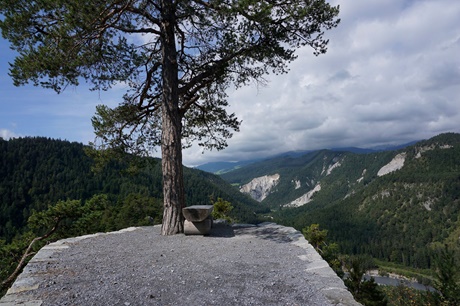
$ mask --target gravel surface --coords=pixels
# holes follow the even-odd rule
[[[235,228],[222,224],[217,224],[209,236],[187,236],[183,235],[161,236],[159,226],[137,228],[116,234],[93,235],[84,239],[67,239],[45,250],[25,268],[23,278],[18,280],[17,289],[23,280],[29,280],[30,289],[13,292],[0,301],[0,305],[19,305],[21,301],[33,301],[31,305],[358,305],[344,288],[342,281],[319,263],[318,258],[307,255],[306,248],[300,246],[298,232],[271,223],[264,226]],[[38,284],[38,288],[30,283],[31,279]]]

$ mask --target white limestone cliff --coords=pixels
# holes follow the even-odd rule
[[[392,161],[391,161],[380,169],[377,174],[379,177],[398,170],[402,168],[404,165],[405,160],[406,156],[406,153],[400,153],[394,157]]]
[[[270,191],[279,183],[280,177],[279,173],[272,175],[266,175],[261,177],[255,178],[250,182],[240,187],[240,192],[246,193],[250,195],[253,199],[259,202],[263,201],[270,193]]]
[[[284,207],[299,207],[311,202],[312,198],[313,195],[317,192],[321,190],[321,185],[318,183],[314,188],[302,196],[293,201],[289,203],[284,205]]]
[[[416,148],[417,152],[415,158],[421,158],[423,153],[433,150],[437,148],[442,149],[448,149],[454,147],[451,145],[444,145],[432,144],[434,145],[421,147]]]

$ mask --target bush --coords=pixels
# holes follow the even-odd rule
[[[215,219],[223,219],[229,222],[233,222],[232,218],[228,215],[233,209],[233,207],[230,202],[226,201],[221,198],[219,198],[213,203],[214,209],[213,207],[212,217]]]

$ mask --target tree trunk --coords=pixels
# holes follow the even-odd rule
[[[163,79],[162,124],[162,146],[161,144],[162,156],[163,189],[164,201],[164,211],[161,235],[171,235],[183,232],[183,227],[184,219],[182,213],[182,209],[185,205],[182,160],[181,129],[181,116],[179,112],[178,81],[178,71],[174,29],[175,21],[175,14],[173,1],[169,0],[161,0],[162,14],[162,56],[163,60],[162,67]]]

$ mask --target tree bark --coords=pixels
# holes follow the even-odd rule
[[[184,219],[182,213],[182,208],[185,207],[185,195],[183,179],[181,134],[181,115],[179,111],[178,78],[178,74],[177,53],[176,49],[174,28],[175,22],[175,13],[173,1],[169,0],[161,0],[162,14],[162,23],[161,27],[162,37],[162,56],[163,60],[162,67],[163,78],[162,107],[162,145],[161,143],[162,157],[163,189],[164,203],[164,211],[161,235],[171,235],[183,232],[184,226]]]

